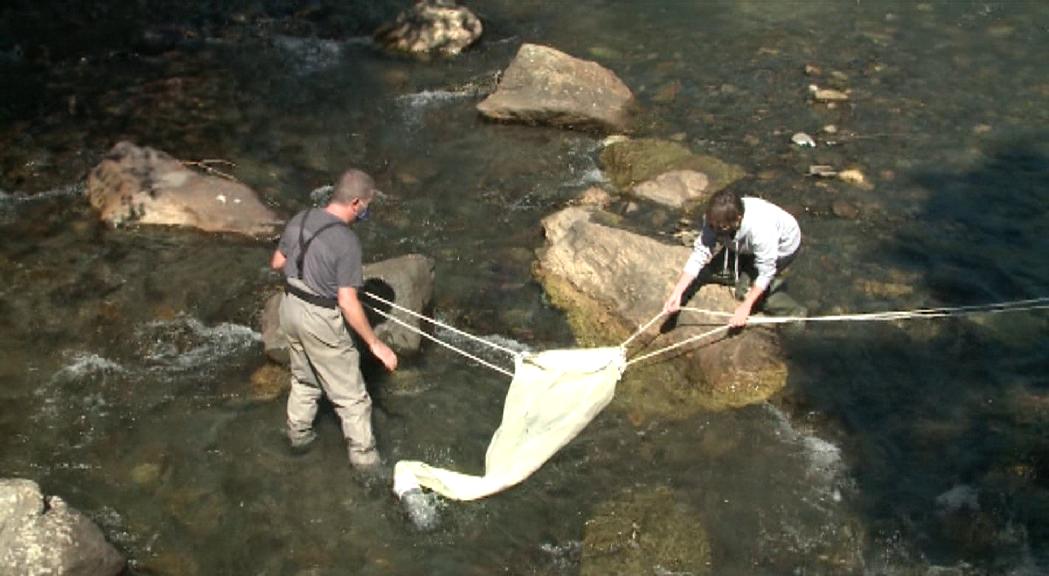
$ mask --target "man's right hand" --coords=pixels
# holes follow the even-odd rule
[[[383,342],[377,339],[374,343],[370,345],[370,350],[383,364],[389,371],[394,371],[398,364],[398,358],[391,348],[390,348]]]

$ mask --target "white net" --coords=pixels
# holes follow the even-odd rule
[[[486,454],[484,476],[477,476],[435,467],[419,461],[399,461],[394,471],[394,491],[400,496],[415,488],[425,487],[454,500],[474,500],[502,491],[524,480],[577,435],[611,400],[626,365],[623,347],[553,350],[519,357],[515,360],[515,371],[504,405],[502,422],[494,434]]]

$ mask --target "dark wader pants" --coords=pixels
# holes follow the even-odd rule
[[[787,293],[783,273],[794,260],[798,253],[797,251],[789,256],[778,260],[776,265],[777,273],[763,296],[756,304],[755,311],[759,311],[772,316],[806,316],[808,310]],[[737,300],[743,300],[757,276],[757,272],[752,255],[741,254],[739,264],[739,277],[735,284],[735,296]]]

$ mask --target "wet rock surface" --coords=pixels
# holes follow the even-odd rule
[[[409,9],[401,13],[394,22],[384,25],[375,34],[376,41],[388,49],[418,55],[425,55],[435,53],[447,56],[455,56],[477,41],[483,33],[482,21],[471,11],[463,6],[459,6],[452,0],[419,0]]]
[[[126,561],[105,538],[100,529],[85,516],[56,496],[44,497],[35,481],[20,479],[1,479],[0,484],[0,566],[6,574],[18,574],[28,576],[114,576],[123,572]]]
[[[652,239],[596,222],[603,213],[579,208],[569,208],[543,219],[548,245],[540,251],[537,273],[553,302],[565,309],[576,335],[584,345],[616,345],[658,314],[690,251],[686,247],[666,245]],[[766,399],[786,384],[787,370],[775,334],[766,328],[749,328],[731,338],[721,335],[690,347],[685,355],[675,354],[629,370],[619,388],[614,405],[624,406],[635,419],[656,415],[682,418],[699,410],[745,405]],[[694,317],[682,311],[675,328],[661,336],[654,327],[639,341],[651,343],[652,350],[678,342],[722,324],[724,320]],[[709,284],[701,286],[684,306],[731,313],[736,303],[728,287]]]
[[[704,202],[709,196],[708,192],[710,180],[706,174],[690,170],[676,170],[661,174],[653,179],[640,183],[632,189],[634,193],[650,200],[672,207],[680,207],[686,204],[698,204]]]
[[[702,191],[706,194],[712,194],[726,187],[745,175],[744,169],[708,155],[694,153],[688,146],[677,142],[655,139],[644,138],[612,141],[600,152],[600,165],[611,182],[623,190],[673,171],[690,171],[703,174],[709,181]]]
[[[490,119],[589,130],[623,131],[630,127],[630,115],[634,100],[631,90],[612,72],[594,62],[579,59],[547,46],[524,44],[503,74],[495,92],[476,106],[481,114]]]
[[[276,214],[262,203],[251,189],[240,183],[217,177],[198,174],[164,152],[147,147],[139,147],[129,142],[122,142],[117,144],[88,176],[86,193],[89,201],[104,221],[114,225],[145,224],[193,227],[209,232],[230,232],[254,236],[274,234],[278,220]]]

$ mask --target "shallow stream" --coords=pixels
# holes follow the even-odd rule
[[[358,228],[368,262],[418,252],[436,260],[435,311],[439,319],[472,333],[536,350],[574,345],[566,322],[530,275],[535,251],[543,242],[539,221],[603,178],[598,165],[599,135],[485,122],[473,109],[523,41],[544,44],[609,67],[635,91],[643,109],[637,135],[673,139],[743,167],[750,175],[740,186],[794,211],[805,234],[806,252],[794,265],[791,290],[815,315],[977,304],[1049,296],[1049,4],[1040,2],[684,1],[653,2],[495,0],[469,3],[487,25],[482,42],[458,58],[423,62],[384,54],[358,33],[323,25],[326,12],[250,13],[196,28],[195,41],[149,51],[69,40],[45,54],[16,30],[25,13],[3,13],[0,77],[5,84],[0,131],[0,477],[29,477],[89,515],[130,560],[133,574],[598,574],[583,544],[588,528],[621,505],[652,506],[653,525],[633,527],[644,546],[708,551],[709,574],[925,574],[933,565],[965,574],[1049,573],[1049,316],[1045,312],[878,325],[814,326],[786,341],[790,385],[767,404],[674,420],[636,420],[610,408],[523,485],[477,503],[441,503],[439,529],[423,534],[413,529],[384,481],[363,481],[349,468],[334,414],[322,409],[317,447],[304,456],[291,456],[282,438],[283,398],[259,399],[250,377],[265,362],[257,322],[262,295],[278,281],[266,266],[273,243],[175,230],[103,228],[82,197],[84,175],[114,143],[126,138],[188,160],[221,158],[237,163],[232,172],[285,216],[310,204],[310,193],[351,164],[373,173],[388,196]],[[508,378],[429,345],[392,375],[371,374],[378,445],[389,463],[407,457],[480,473],[487,441],[499,420]],[[646,205],[631,212],[620,202],[628,226],[673,244],[681,213]],[[870,188],[805,175],[813,163],[860,169]],[[850,90],[850,101],[832,108],[810,102],[809,84]],[[398,7],[377,3],[358,12],[364,30]],[[815,137],[815,149],[790,143],[798,130]],[[676,574],[672,567],[649,563],[644,574]]]

